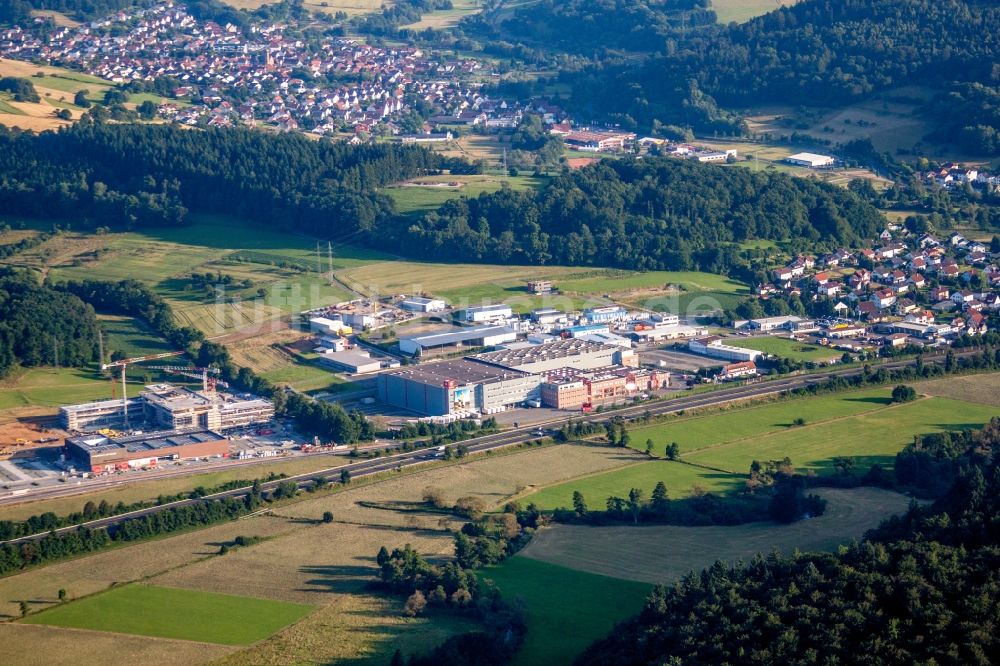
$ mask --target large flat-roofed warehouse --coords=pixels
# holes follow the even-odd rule
[[[382,361],[377,358],[372,358],[368,352],[362,350],[354,349],[320,355],[318,361],[322,364],[330,365],[335,369],[354,374],[362,374],[379,371],[382,366]]]
[[[834,165],[835,158],[825,155],[804,152],[791,155],[785,158],[785,162],[795,165],[815,168]]]
[[[384,402],[423,414],[433,416],[486,414],[495,413],[537,398],[539,394],[540,377],[521,372],[464,359],[430,363],[382,373],[377,381],[379,398]]]
[[[469,307],[463,311],[464,321],[472,323],[480,323],[505,319],[510,319],[513,315],[512,307],[501,304],[490,304],[492,305],[474,306]]]
[[[570,338],[522,348],[483,353],[470,358],[478,362],[531,373],[543,373],[561,368],[594,369],[619,364],[629,365],[634,359],[634,352],[619,347]]]
[[[133,467],[146,467],[154,465],[159,461],[229,455],[229,441],[219,433],[209,430],[185,432],[167,432],[111,438],[99,435],[87,435],[68,438],[65,444],[68,456],[93,473],[100,473]]]
[[[441,333],[434,333],[400,338],[399,347],[401,352],[412,355],[419,355],[428,350],[452,347],[489,347],[516,340],[516,333],[512,328],[504,326],[486,326],[484,327],[461,328]]]
[[[710,336],[689,341],[688,346],[689,350],[695,353],[715,358],[736,361],[750,361],[755,360],[763,356],[762,352],[751,349],[725,345],[720,336]]]

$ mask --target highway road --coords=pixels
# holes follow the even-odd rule
[[[843,370],[792,376],[743,385],[656,402],[651,402],[607,412],[584,415],[574,414],[544,422],[466,440],[460,443],[471,453],[479,453],[539,439],[538,430],[556,429],[569,420],[581,422],[602,422],[614,417],[637,418],[645,414],[662,415],[780,393],[824,382],[833,377],[847,377],[861,374],[861,368],[849,368]],[[355,462],[348,462],[312,472],[261,484],[264,491],[274,490],[280,483],[292,481],[304,489],[320,477],[339,483],[341,471],[347,469],[353,479],[428,463],[438,459],[436,449],[424,449]],[[251,491],[249,486],[194,499],[186,499],[84,523],[85,528],[102,528],[114,525],[129,519],[151,514],[169,508],[229,497],[243,497]],[[880,364],[875,367],[890,369],[915,364],[914,358]],[[17,543],[44,537],[49,531],[0,543]],[[39,494],[4,499],[22,502],[52,496]],[[925,364],[943,363],[944,354],[923,358]],[[78,524],[59,529],[56,534],[78,529]],[[956,352],[956,357],[980,353],[979,349],[965,352]],[[100,485],[87,486],[87,492],[103,489]],[[60,491],[81,492],[72,488],[55,488]],[[177,473],[191,474],[193,470],[171,470]],[[120,480],[109,481],[108,486],[120,484]],[[145,476],[142,479],[161,478],[166,474],[159,477]]]

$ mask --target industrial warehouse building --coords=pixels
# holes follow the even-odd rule
[[[463,313],[464,321],[471,323],[481,323],[509,319],[514,315],[511,307],[503,304],[489,305],[468,307]]]
[[[479,362],[529,373],[543,373],[561,368],[594,369],[618,364],[625,365],[637,365],[638,360],[632,350],[573,338],[567,338],[548,343],[513,349],[484,353],[471,357]]]
[[[426,313],[444,311],[447,306],[443,300],[414,296],[405,299],[398,304],[400,308],[408,311]]]
[[[623,319],[627,316],[627,311],[622,306],[604,306],[602,307],[597,307],[584,310],[583,313],[589,323],[593,324],[610,323]]]
[[[356,374],[364,374],[379,371],[382,367],[382,360],[378,358],[372,358],[368,352],[356,349],[328,353],[320,355],[317,361],[321,364],[328,365],[336,370]]]
[[[351,327],[346,324],[343,320],[323,317],[314,317],[309,319],[310,332],[332,336],[349,335],[353,332]]]
[[[380,374],[377,381],[378,397],[384,402],[423,414],[435,416],[470,416],[476,413],[495,413],[538,398],[540,378],[526,373],[464,359],[460,359],[404,368]]]
[[[201,428],[213,430],[223,430],[270,421],[275,414],[272,401],[254,397],[242,397],[215,391],[197,391],[168,384],[147,385],[145,390],[136,398],[129,399],[127,405],[120,399],[60,407],[61,426],[66,430],[78,432],[108,427],[124,428],[127,416],[131,426],[146,421],[158,429],[175,430],[187,428]]]
[[[763,356],[763,352],[723,344],[721,336],[709,336],[690,340],[688,344],[689,350],[698,354],[721,359],[735,361],[753,361]]]
[[[829,166],[835,164],[835,157],[804,152],[792,155],[785,158],[785,162],[795,165],[815,168]]]
[[[541,385],[541,401],[544,406],[560,409],[578,409],[584,406],[610,399],[632,396],[639,392],[649,391],[664,388],[669,385],[669,373],[643,368],[610,367],[587,371],[565,368],[548,373]]]
[[[229,442],[222,434],[209,430],[184,432],[163,432],[152,435],[136,435],[112,438],[100,435],[88,435],[68,438],[65,443],[67,456],[89,471],[96,474],[135,467],[146,467],[156,465],[158,461],[197,458],[215,456],[228,456]]]
[[[459,328],[448,332],[427,334],[400,338],[399,343],[399,348],[402,353],[413,355],[419,355],[429,350],[451,347],[491,347],[516,340],[516,332],[511,328],[504,326],[487,326],[485,327]]]

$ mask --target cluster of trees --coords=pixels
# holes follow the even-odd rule
[[[671,501],[665,482],[658,482],[648,497],[641,488],[631,488],[626,497],[612,496],[607,498],[603,510],[590,509],[581,491],[573,491],[572,508],[557,508],[552,515],[557,522],[581,523],[595,525],[625,522],[634,524],[649,523],[684,525],[734,525],[768,519],[789,524],[806,516],[816,516],[824,514],[826,503],[821,497],[806,493],[808,480],[795,472],[788,458],[780,461],[753,461],[749,478],[743,492],[729,497],[723,497],[697,489],[688,498]]]
[[[492,582],[481,580],[475,569],[499,563],[525,545],[538,525],[541,515],[536,509],[522,510],[515,504],[509,504],[501,515],[483,517],[465,524],[455,538],[455,560],[439,565],[433,565],[409,545],[389,551],[383,546],[375,557],[379,568],[379,583],[385,589],[395,594],[408,595],[404,609],[411,616],[419,614],[429,607],[473,614],[484,626],[483,630],[460,635],[450,639],[425,656],[412,656],[406,662],[398,651],[392,663],[414,666],[460,666],[473,663],[483,666],[499,666],[509,663],[521,645],[526,629],[524,609],[504,601]]]
[[[49,240],[55,234],[44,233],[23,238],[17,241],[0,245],[0,259],[4,259],[21,253],[38,246]],[[10,225],[4,224],[0,231],[10,230]]]
[[[996,418],[983,429],[915,448],[937,464],[906,470],[921,480],[940,474],[955,483],[934,488],[940,499],[928,506],[913,505],[905,517],[890,519],[863,541],[834,553],[757,556],[751,562],[730,567],[720,562],[669,587],[657,586],[639,615],[617,626],[612,634],[587,649],[577,664],[719,663],[855,663],[862,654],[866,662],[991,664],[1000,658],[999,634],[981,629],[990,625],[1000,603],[996,556],[1000,541],[995,525],[1000,505],[1000,421]]]
[[[400,31],[400,26],[419,22],[423,14],[438,10],[449,10],[453,8],[452,0],[401,0],[388,5],[384,5],[381,13],[364,14],[355,19],[354,26],[359,32],[377,35],[388,36],[407,36],[410,31]]]
[[[43,365],[74,366],[93,361],[96,356],[98,327],[94,309],[75,296],[38,283],[35,274],[5,268],[0,270],[0,377],[4,376],[16,366],[30,367]]]
[[[949,143],[969,154],[991,156],[1000,154],[1000,86],[975,82],[955,85],[950,91],[937,95],[927,106],[924,113],[935,122],[935,129],[931,136],[936,140]]]
[[[445,424],[421,422],[415,423],[406,422],[392,433],[394,438],[409,439],[420,437],[433,437],[435,442],[456,442],[469,437],[497,431],[499,427],[495,417],[489,417],[478,424],[473,420],[465,419]]]
[[[472,199],[452,200],[407,228],[400,236],[400,248],[427,256],[439,256],[444,251],[473,260],[513,263],[589,265],[668,270],[701,269],[727,273],[742,260],[732,243],[761,238],[776,240],[799,238],[806,242],[857,243],[885,225],[878,211],[848,190],[776,173],[757,173],[747,169],[730,169],[668,158],[610,160],[555,177],[544,190],[520,192],[507,188]]]
[[[28,79],[15,77],[2,77],[0,80],[0,92],[6,92],[11,94],[13,100],[17,102],[27,102],[36,103],[40,101],[40,97],[34,87],[33,83]]]
[[[961,470],[992,453],[992,445],[1000,428],[1000,420],[995,418],[982,430],[967,430],[919,435],[914,436],[913,442],[897,454],[893,468],[898,486],[921,496],[934,498],[943,496],[958,481]]]

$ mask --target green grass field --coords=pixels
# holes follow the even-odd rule
[[[894,455],[917,434],[975,428],[980,427],[998,413],[995,407],[942,398],[929,398],[832,422],[797,428],[751,440],[700,450],[685,456],[686,460],[742,472],[748,469],[753,459],[768,460],[789,456],[797,469],[809,469],[821,474],[832,472],[832,457],[843,456],[855,457],[861,467],[877,463],[892,465]]]
[[[578,490],[583,494],[589,508],[596,510],[604,510],[607,498],[611,496],[626,497],[631,488],[640,488],[648,497],[658,482],[663,481],[673,498],[683,497],[696,487],[708,492],[723,493],[734,492],[743,487],[747,475],[724,473],[684,464],[662,460],[651,460],[630,466],[577,479],[542,489],[523,498],[523,503],[534,503],[544,510],[551,510],[562,507],[572,507],[572,493]]]
[[[593,641],[607,634],[616,623],[640,611],[651,588],[648,584],[601,576],[515,555],[498,567],[481,571],[481,577],[493,580],[506,599],[522,598],[527,605],[528,631],[525,642],[513,663],[520,666],[568,664]]]
[[[633,446],[644,451],[646,438],[653,439],[659,454],[667,442],[676,441],[681,445],[682,461],[693,464],[655,460],[546,487],[520,499],[525,503],[534,502],[544,509],[571,506],[572,491],[579,490],[592,508],[601,508],[609,495],[626,496],[630,488],[637,487],[649,494],[657,482],[663,480],[673,498],[684,498],[696,486],[706,491],[725,493],[740,489],[753,460],[774,460],[789,457],[796,469],[823,474],[833,473],[833,459],[840,456],[854,457],[858,468],[864,469],[876,463],[891,467],[896,453],[918,434],[980,427],[998,413],[996,407],[944,398],[927,398],[903,405],[886,405],[885,389],[806,399],[694,418],[630,431]],[[807,419],[804,426],[792,427],[790,421],[798,416]]]
[[[655,455],[664,456],[666,444],[677,442],[682,454],[717,445],[769,434],[781,433],[789,429],[796,418],[803,418],[808,426],[834,419],[854,416],[878,409],[883,409],[891,404],[890,389],[880,388],[869,390],[779,401],[768,404],[737,408],[688,417],[655,425],[630,429],[631,447],[644,452],[647,439],[653,439]]]
[[[0,382],[0,410],[14,409],[25,407],[53,407],[92,400],[111,399],[112,388],[108,379],[97,376],[92,370],[69,368],[46,368],[33,368],[18,372]]]
[[[444,187],[401,185],[387,188],[383,191],[394,200],[398,211],[406,214],[419,215],[438,208],[447,201],[461,197],[474,198],[483,193],[497,192],[506,182],[515,190],[535,189],[540,188],[549,180],[545,177],[537,178],[530,176],[491,176],[485,175],[457,176],[435,176],[418,178],[419,182],[463,183],[462,187]]]
[[[112,315],[98,315],[98,319],[104,332],[105,353],[109,356],[115,351],[122,351],[128,358],[164,352],[172,350],[167,342],[159,336],[143,322],[133,317]]]
[[[352,385],[336,374],[316,365],[304,363],[296,363],[288,366],[261,373],[263,377],[274,383],[287,384],[293,388],[306,392],[328,392],[342,390]]]
[[[24,619],[28,623],[208,642],[229,645],[248,645],[263,639],[302,618],[313,610],[312,606],[302,604],[181,589],[141,585],[128,585],[110,591],[58,606]]]
[[[765,353],[800,361],[822,362],[839,359],[843,353],[828,348],[799,342],[787,338],[770,336],[750,339],[728,339],[727,344],[743,348],[759,350]]]
[[[11,98],[9,94],[0,95],[0,113],[3,113],[17,115],[26,115],[22,110],[10,104]]]
[[[586,277],[564,281],[560,286],[564,291],[588,293],[607,292],[618,292],[639,289],[662,289],[674,286],[686,291],[701,292],[744,293],[748,291],[746,285],[725,276],[695,271],[658,271],[636,272],[613,270],[603,270]]]

